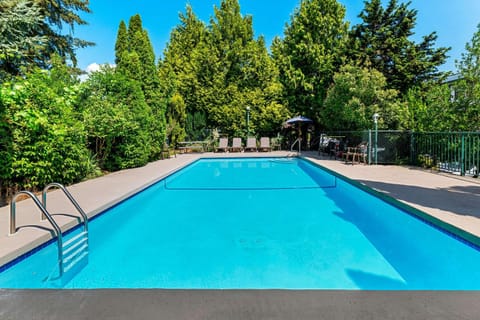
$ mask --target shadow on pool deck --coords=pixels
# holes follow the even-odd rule
[[[414,185],[408,185],[380,182],[375,181],[359,180],[361,182],[379,191],[381,191],[397,199],[427,207],[457,213],[455,214],[470,216],[480,218],[480,186],[455,186],[444,188],[427,188]],[[455,193],[454,197],[451,193]]]

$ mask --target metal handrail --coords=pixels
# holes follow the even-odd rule
[[[294,145],[298,143],[298,152],[300,155],[301,151],[301,144],[302,138],[298,138],[292,143],[291,148],[291,152],[293,152],[293,149]]]
[[[47,207],[47,191],[52,188],[56,187],[62,190],[67,197],[75,207],[82,217],[83,219],[84,231],[88,233],[88,217],[86,214],[73,197],[70,193],[62,184],[56,183],[50,183],[50,184],[46,186],[43,190],[42,195],[42,203],[44,208],[46,209]]]
[[[24,190],[17,193],[12,199],[10,205],[10,235],[16,234],[16,201],[18,197],[23,194],[29,196],[40,210],[45,218],[46,217],[54,229],[55,235],[57,236],[58,254],[58,258],[60,275],[63,275],[63,239],[61,229],[46,209],[34,194],[29,191]]]

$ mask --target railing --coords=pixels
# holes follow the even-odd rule
[[[21,195],[26,195],[31,198],[42,213],[41,221],[47,219],[53,227],[56,238],[57,236],[58,252],[58,257],[59,273],[60,277],[78,263],[88,256],[88,217],[73,197],[64,186],[58,183],[51,183],[44,188],[42,195],[42,202],[40,202],[34,194],[28,191],[20,191],[12,198],[10,208],[10,235],[15,234],[17,230],[16,225],[16,200]],[[47,191],[54,187],[61,189],[80,214],[83,221],[84,231],[73,237],[64,243],[61,229],[47,210]]]
[[[298,152],[300,155],[301,151],[301,146],[302,138],[297,138],[292,144],[290,148],[291,153],[292,152],[295,150],[293,150],[295,145],[298,144]]]
[[[20,191],[12,198],[10,206],[10,235],[16,234],[16,202],[17,198],[21,195],[26,195],[31,198],[42,213],[42,217],[44,216],[49,221],[53,228],[56,236],[57,237],[58,253],[59,271],[61,276],[63,273],[63,240],[62,233],[60,228],[53,218],[42,204],[37,198],[34,194],[28,191]]]
[[[435,133],[412,133],[411,148],[411,159],[413,164],[420,166],[432,168],[445,172],[461,175],[465,175],[477,177],[480,166],[480,132],[463,132]]]
[[[73,197],[70,193],[62,184],[56,183],[50,183],[50,184],[46,186],[43,190],[42,195],[42,203],[44,208],[46,209],[47,207],[47,194],[48,190],[55,187],[61,189],[80,214],[83,220],[84,230],[86,232],[88,232],[88,217],[86,214]]]

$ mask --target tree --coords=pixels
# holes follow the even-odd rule
[[[151,159],[158,159],[165,140],[165,134],[166,122],[165,118],[166,104],[166,100],[160,91],[160,81],[157,68],[155,62],[155,55],[147,31],[143,29],[141,18],[138,14],[131,17],[129,22],[128,29],[123,21],[120,22],[115,49],[115,53],[117,66],[116,70],[128,78],[138,82],[145,97],[145,101],[152,111],[153,117],[150,130],[151,136],[152,150]]]
[[[379,72],[373,69],[368,69],[347,65],[341,68],[339,72],[335,74],[333,85],[329,90],[325,102],[325,106],[321,115],[322,122],[327,130],[364,130],[371,127],[373,113],[377,113],[381,114],[379,124],[380,128],[389,129],[398,129],[402,128],[405,112],[404,105],[397,101],[398,92],[393,89],[388,89],[385,77]]]
[[[40,13],[40,7],[25,0],[21,1],[6,0],[0,4],[0,38],[0,80],[7,78],[11,75],[19,74],[21,68],[27,66],[28,57],[34,52],[45,48],[47,40],[45,36],[35,34],[34,31],[41,26],[43,19]]]
[[[466,52],[462,54],[461,60],[457,62],[457,67],[460,73],[460,80],[456,83],[452,84],[456,92],[456,96],[454,101],[457,117],[462,118],[459,129],[468,130],[473,130],[478,131],[480,128],[480,46],[480,24],[479,24],[476,32],[473,36],[471,41],[467,43],[465,48]]]
[[[446,54],[449,48],[434,48],[437,37],[435,32],[423,37],[422,41],[418,44],[411,40],[416,22],[417,11],[409,8],[410,2],[398,4],[397,0],[389,0],[388,5],[384,9],[380,0],[366,0],[364,9],[359,16],[363,22],[353,27],[350,33],[349,55],[352,62],[364,67],[373,68],[379,71],[387,78],[388,86],[398,90],[403,94],[411,88],[418,86],[427,81],[437,79],[441,74],[437,68],[446,61]]]
[[[82,111],[83,120],[87,133],[89,149],[95,154],[101,168],[111,171],[145,165],[150,158],[152,145],[151,124],[154,120],[152,110],[145,102],[144,95],[138,82],[127,78],[110,67],[105,66],[98,72],[94,72],[82,86],[81,94],[77,103],[78,109]]]
[[[278,70],[269,55],[263,38],[253,39],[252,17],[248,16],[243,17],[237,0],[223,0],[219,7],[214,7],[214,14],[208,27],[197,18],[188,5],[185,14],[180,15],[180,24],[172,31],[171,38],[164,53],[164,58],[160,63],[160,72],[165,94],[170,99],[177,99],[181,96],[185,104],[186,116],[184,125],[188,137],[198,137],[205,127],[218,128],[225,134],[246,135],[245,107],[250,105],[251,113],[250,132],[270,134],[273,128],[278,129],[288,115],[288,111],[280,102],[282,87],[278,80]],[[175,113],[180,117],[181,113],[177,109]],[[174,109],[170,109],[169,114],[173,114]],[[180,125],[183,121],[174,122]]]
[[[33,0],[29,1],[17,0],[4,0],[0,5],[0,23],[6,25],[7,35],[12,40],[24,39],[24,41],[13,43],[15,45],[21,45],[17,54],[10,54],[6,56],[7,60],[0,64],[4,73],[15,76],[23,73],[22,68],[32,69],[36,66],[43,68],[51,68],[51,60],[53,55],[58,55],[65,61],[70,61],[75,67],[76,63],[75,49],[93,45],[93,43],[72,36],[75,25],[82,25],[87,23],[80,16],[81,12],[89,13],[88,0]],[[66,32],[62,29],[66,26],[70,27],[70,32]],[[12,39],[12,34],[8,32],[13,30],[16,39]]]
[[[65,66],[59,62],[60,58],[55,58],[52,63],[53,67],[48,71],[36,69],[27,77],[16,79],[15,84],[5,81],[0,87],[0,180],[2,185],[13,189],[28,188],[38,189],[53,181],[67,184],[80,181],[90,174],[95,174],[97,168],[86,147],[86,133],[83,125],[79,118],[74,106],[78,91],[78,85]]]
[[[343,52],[345,47],[348,25],[344,20],[346,9],[335,0],[303,0],[295,11],[290,22],[286,27],[283,39],[275,38],[272,47],[273,56],[280,69],[280,79],[285,89],[284,97],[290,111],[296,114],[301,114],[319,120],[327,90],[334,74],[342,63]]]

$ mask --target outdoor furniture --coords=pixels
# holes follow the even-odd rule
[[[234,152],[240,152],[242,151],[242,147],[241,138],[235,137],[237,138],[233,138],[232,145],[230,148],[231,151]]]
[[[260,145],[259,150],[262,151],[271,151],[270,140],[268,137],[262,137],[260,140]]]
[[[252,151],[256,152],[257,150],[257,142],[255,137],[251,137],[247,138],[247,144],[244,150],[247,151]]]
[[[344,158],[346,164],[347,163],[351,160],[352,166],[356,160],[359,164],[361,161],[366,164],[367,157],[368,145],[366,142],[362,142],[356,147],[348,147],[345,153],[343,153],[342,158]]]
[[[229,147],[228,146],[228,138],[220,138],[218,147],[216,147],[215,151],[217,152],[221,151],[226,152],[228,152]]]
[[[204,152],[208,143],[207,141],[184,141],[182,142],[178,142],[179,147],[178,148],[181,153],[197,151],[195,152]]]
[[[161,159],[163,160],[166,158],[170,158],[172,153],[173,153],[174,157],[176,157],[176,153],[175,149],[170,147],[167,143],[165,143],[162,148],[161,153],[160,151]]]

